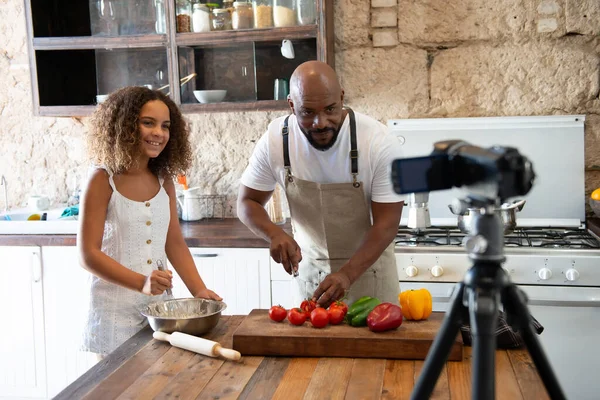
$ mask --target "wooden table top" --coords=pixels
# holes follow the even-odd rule
[[[145,328],[60,393],[54,399],[164,399],[168,398],[187,399],[359,399],[408,399],[423,365],[423,361],[349,358],[305,358],[246,356],[238,363],[200,355],[173,347],[167,343],[153,340],[151,328]],[[546,391],[526,350],[498,350],[496,354],[496,387],[497,399],[548,399]],[[471,347],[465,347],[465,359],[460,362],[446,362],[431,399],[467,399],[471,397]],[[217,326],[205,338],[220,342],[224,347],[231,347],[233,333],[245,316],[223,316]]]

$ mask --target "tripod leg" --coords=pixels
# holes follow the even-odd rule
[[[500,296],[500,292],[494,287],[479,290],[475,287],[467,286],[470,321],[472,330],[473,345],[472,374],[472,391],[473,399],[495,399],[495,371],[496,333],[497,321],[499,312],[498,307]]]
[[[462,302],[465,286],[463,282],[459,282],[450,303],[450,307],[445,317],[439,332],[431,346],[427,356],[422,370],[411,396],[411,400],[427,399],[430,397],[444,365],[450,352],[451,348],[458,333],[464,313],[464,306]]]
[[[562,390],[531,324],[530,313],[526,305],[525,296],[521,292],[514,284],[510,284],[505,289],[505,297],[503,300],[507,313],[511,314],[516,320],[517,325],[522,337],[548,393],[551,399],[558,400],[562,400],[566,398]]]

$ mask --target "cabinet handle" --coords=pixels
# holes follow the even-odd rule
[[[193,257],[196,258],[213,258],[218,256],[218,254],[214,253],[202,253],[198,254],[193,254]]]
[[[34,258],[32,266],[32,274],[34,283],[38,283],[40,282],[42,278],[41,259],[39,251],[33,251],[32,254]]]

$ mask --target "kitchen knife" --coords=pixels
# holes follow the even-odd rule
[[[241,354],[236,350],[224,348],[217,342],[179,332],[174,332],[170,334],[163,332],[154,332],[153,335],[154,339],[168,342],[173,346],[204,355],[212,357],[216,357],[221,356],[227,359],[237,361],[241,359]]]

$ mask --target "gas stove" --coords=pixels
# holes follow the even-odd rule
[[[521,248],[570,249],[600,249],[600,240],[588,231],[582,229],[564,228],[527,227],[515,229],[512,233],[505,235],[504,245],[506,249]],[[405,247],[423,247],[462,246],[466,235],[455,227],[432,227],[417,232],[407,228],[399,228],[395,241],[396,248],[400,250]]]
[[[600,240],[594,235],[583,229],[561,228],[542,228],[528,227],[516,229],[513,233],[505,235],[504,253],[507,260],[502,265],[516,284],[585,286],[600,286]],[[401,281],[456,282],[462,280],[466,271],[473,265],[463,244],[466,236],[455,227],[433,227],[417,233],[407,228],[401,227],[395,240],[395,253]]]
[[[526,295],[531,313],[545,328],[540,340],[568,399],[597,399],[600,386],[597,377],[597,338],[594,333],[600,331],[600,239],[584,229],[585,207],[584,115],[529,117],[449,118],[390,120],[387,125],[403,146],[398,158],[430,155],[434,142],[458,138],[478,146],[513,146],[530,159],[537,177],[531,191],[522,198],[527,203],[516,216],[517,230],[505,236],[503,252],[506,260],[500,265]],[[468,270],[473,264],[463,244],[466,236],[457,227],[457,216],[450,212],[448,205],[457,199],[464,199],[467,194],[465,188],[454,188],[450,190],[430,192],[427,200],[413,202],[422,214],[425,206],[430,215],[430,226],[417,233],[408,228],[411,206],[404,209],[395,243],[395,253],[401,290],[427,288],[432,295],[434,311],[446,311],[457,282],[463,281]],[[413,218],[410,226],[427,226],[425,218]]]

